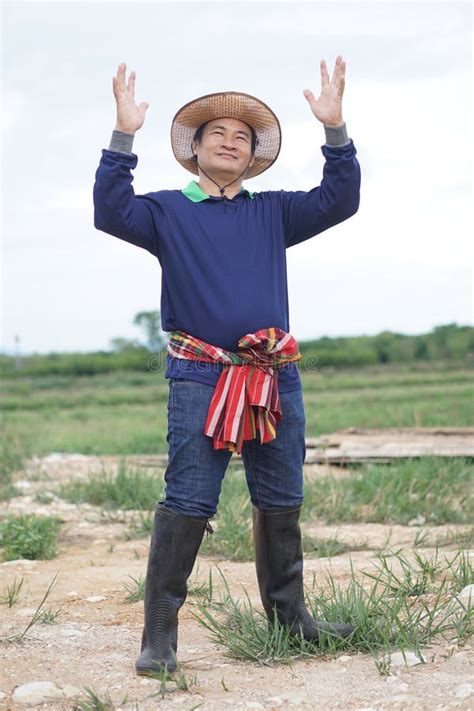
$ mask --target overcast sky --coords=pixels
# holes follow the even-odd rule
[[[258,96],[277,113],[284,137],[279,159],[268,171],[243,184],[251,190],[310,190],[322,179],[324,128],[312,113],[302,91],[307,87],[320,94],[320,59],[325,57],[331,75],[338,53],[347,61],[343,116],[356,148],[362,174],[360,209],[354,217],[287,251],[291,333],[300,340],[324,336],[372,334],[385,330],[416,334],[447,322],[472,323],[472,72],[471,55],[472,11],[470,2],[202,2],[16,2],[2,2],[2,325],[0,351],[13,352],[18,334],[21,353],[105,349],[112,337],[141,338],[143,334],[131,323],[136,312],[160,308],[161,268],[152,254],[93,228],[92,188],[102,149],[108,147],[116,116],[111,80],[121,61],[136,72],[136,100],[150,102],[144,127],[136,134],[133,151],[139,156],[133,184],[137,194],[164,189],[182,189],[193,177],[174,160],[169,140],[170,123],[178,108],[199,95],[233,89]]]

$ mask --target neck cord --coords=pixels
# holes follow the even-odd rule
[[[226,205],[227,197],[225,194],[225,188],[237,181],[247,170],[250,164],[252,157],[251,158],[248,165],[240,175],[232,181],[226,185],[221,186],[210,176],[205,172],[199,164],[196,156],[196,162],[199,168],[204,174],[210,180],[218,187],[221,194],[221,196],[224,200],[224,210]]]

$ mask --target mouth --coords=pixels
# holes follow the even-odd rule
[[[216,155],[218,155],[218,156],[231,159],[235,159],[236,157],[232,155],[228,154],[221,153]]]

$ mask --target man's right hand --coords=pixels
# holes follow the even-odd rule
[[[113,92],[116,100],[117,116],[115,130],[123,131],[127,133],[134,134],[144,123],[146,111],[150,105],[146,102],[143,102],[137,107],[134,96],[135,82],[135,71],[131,71],[127,84],[125,80],[126,70],[126,64],[122,63],[118,66],[117,75],[112,78],[113,84]]]

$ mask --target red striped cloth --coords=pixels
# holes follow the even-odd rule
[[[264,444],[276,437],[276,425],[282,415],[278,386],[278,368],[288,362],[300,360],[301,356],[296,340],[288,333],[275,326],[244,335],[238,342],[238,351],[234,352],[212,345],[183,331],[171,331],[167,351],[172,357],[210,362],[225,363],[224,368],[215,387],[205,423],[204,434],[213,438],[214,449],[227,449],[240,455],[244,440],[256,439],[256,429],[260,431],[260,443]]]

